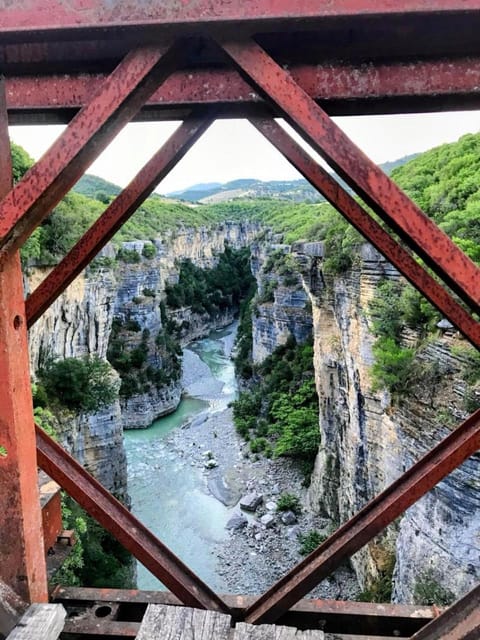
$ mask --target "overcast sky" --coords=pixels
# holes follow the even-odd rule
[[[156,190],[161,193],[166,193],[204,182],[224,182],[238,178],[255,178],[263,180],[295,179],[301,177],[282,156],[247,122],[239,120],[216,121]],[[480,111],[450,113],[346,117],[334,119],[362,150],[378,163],[397,159],[405,155],[426,150],[442,143],[456,141],[463,133],[480,131]],[[87,171],[124,187],[164,141],[179,123],[134,123],[127,126],[97,160]],[[42,155],[64,128],[59,126],[25,126],[21,127],[11,127],[10,134],[13,141],[23,146],[36,160]]]

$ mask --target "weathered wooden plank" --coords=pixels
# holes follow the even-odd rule
[[[212,640],[228,640],[231,627],[231,618],[227,615],[212,611],[162,605],[149,605],[144,617],[136,640],[155,640],[159,638],[163,640]]]
[[[61,604],[32,604],[27,610],[17,625],[8,636],[6,640],[57,640],[64,626],[64,621],[67,613]]]
[[[235,628],[234,634],[231,640],[324,640],[324,633],[320,630],[312,630],[300,631],[292,627],[279,626],[273,625],[253,625],[245,623],[238,623]]]

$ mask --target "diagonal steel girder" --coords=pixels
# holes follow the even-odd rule
[[[399,236],[476,312],[480,312],[480,270],[431,219],[427,217],[383,171],[366,156],[294,80],[289,73],[280,66],[253,40],[246,39],[235,41],[222,41],[223,48],[245,76],[247,80],[280,110],[286,119],[298,132]]]
[[[218,596],[176,556],[162,543],[123,505],[117,500],[71,456],[39,427],[35,425],[36,433],[38,465],[66,491],[69,495],[159,579],[185,604],[192,607],[230,613],[228,605]]]
[[[273,118],[250,118],[249,120],[316,189],[406,277],[414,286],[452,322],[474,346],[480,349],[480,323],[473,318],[401,245],[385,231],[355,199],[296,142],[292,138]]]
[[[28,237],[76,182],[90,164],[117,134],[124,125],[128,123],[163,80],[170,74],[177,64],[181,53],[180,48],[178,44],[172,46],[148,46],[129,53],[111,74],[107,77],[89,103],[84,106],[57,140],[44,155],[0,203],[0,256],[9,250],[19,248]]]
[[[351,556],[383,530],[452,471],[480,448],[480,408],[394,482],[343,525],[313,552],[276,583],[247,609],[245,616],[246,621],[252,623],[270,623],[276,620],[340,565],[342,561]]]
[[[112,202],[98,219],[60,262],[26,300],[26,317],[29,328],[33,324],[80,273],[146,199],[158,184],[183,157],[210,125],[213,119],[204,112],[193,114],[184,121],[119,195]]]
[[[478,640],[480,637],[480,585],[479,585],[456,602],[439,616],[433,620],[412,636],[410,640]]]

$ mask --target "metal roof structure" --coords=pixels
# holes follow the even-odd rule
[[[480,348],[480,269],[335,125],[330,115],[393,113],[478,108],[480,100],[480,0],[298,0],[245,0],[241,3],[228,0],[26,0],[20,3],[0,2],[0,275],[0,437],[9,455],[0,458],[0,510],[6,515],[1,526],[0,578],[27,601],[45,601],[47,590],[36,479],[37,463],[144,564],[186,605],[233,613],[231,603],[214,593],[73,459],[33,423],[26,332],[129,217],[216,118],[246,117],[411,283],[415,285],[474,346]],[[18,249],[126,123],[132,120],[181,119],[183,123],[25,303]],[[234,614],[252,623],[273,622],[283,616],[320,581],[480,448],[480,413],[475,413],[268,591]],[[12,188],[8,124],[70,123],[62,135],[18,184]],[[412,637],[420,639],[480,637],[479,588]],[[280,115],[315,149],[379,217],[373,217],[323,169],[274,121]]]

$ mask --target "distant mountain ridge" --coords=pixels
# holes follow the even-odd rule
[[[167,196],[190,202],[198,202],[204,204],[214,204],[240,198],[274,198],[296,202],[320,202],[325,199],[305,179],[268,181],[245,178],[222,183],[205,183],[191,186],[184,190],[168,193]],[[396,168],[415,158],[420,154],[412,154],[393,161],[389,161],[379,166],[388,174]],[[342,180],[342,185],[348,189]]]
[[[190,202],[199,202],[205,204],[214,204],[236,199],[272,198],[294,202],[305,202],[312,203],[325,201],[323,197],[304,179],[263,181],[258,179],[240,178],[226,183],[212,182],[195,184],[186,189],[168,193],[165,197]],[[121,192],[121,187],[95,175],[85,174],[72,189],[76,192],[98,200],[107,201]],[[379,166],[388,174],[394,169],[405,164],[421,154],[412,154],[394,161],[389,161]],[[156,192],[153,196],[161,197]],[[345,183],[341,182],[344,187],[348,188]]]

